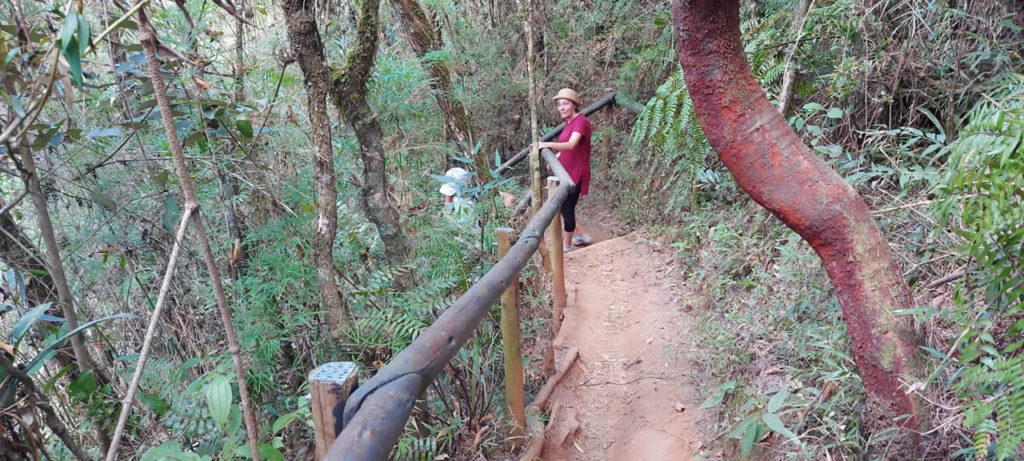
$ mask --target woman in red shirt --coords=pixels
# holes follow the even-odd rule
[[[587,195],[591,173],[590,163],[591,149],[591,126],[589,121],[579,110],[580,100],[576,91],[564,87],[553,98],[560,116],[564,119],[565,126],[560,134],[557,142],[539,142],[539,149],[547,148],[559,151],[558,158],[577,187],[562,205],[561,212],[563,220],[563,249],[568,252],[573,244],[579,246],[589,244],[592,240],[582,229],[576,219],[575,210],[580,198]]]

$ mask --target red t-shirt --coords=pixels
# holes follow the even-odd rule
[[[572,133],[577,132],[581,134],[581,138],[575,148],[560,152],[559,160],[579,189],[581,197],[587,195],[591,173],[590,163],[591,151],[591,125],[589,120],[580,112],[568,123],[559,136],[558,142],[569,142]]]

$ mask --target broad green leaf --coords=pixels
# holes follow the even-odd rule
[[[772,397],[768,403],[766,408],[768,412],[775,413],[781,408],[785,400],[788,396],[788,387],[784,386]]]
[[[141,461],[165,461],[169,460],[180,461],[201,461],[204,459],[199,455],[189,451],[182,451],[177,441],[167,441],[160,445],[149,449],[141,456]]]
[[[741,456],[745,458],[749,455],[752,450],[754,444],[758,441],[759,425],[752,417],[746,422],[741,443]]]
[[[90,39],[90,25],[87,19],[84,15],[79,15],[77,19],[77,28],[78,34],[77,39],[79,47],[79,56],[84,56],[86,53]]]
[[[838,119],[842,118],[844,112],[840,109],[835,107],[829,108],[826,114],[826,117],[834,119]]]
[[[814,113],[823,109],[823,106],[820,104],[815,102],[811,102],[804,105],[803,108],[806,111]]]
[[[244,115],[240,114],[236,117],[235,123],[237,128],[245,138],[253,138],[253,129],[251,121]]]
[[[232,393],[229,379],[226,376],[220,375],[211,380],[204,386],[204,390],[211,416],[218,425],[223,428],[227,424],[230,413],[232,402]]]
[[[67,13],[61,32],[61,51],[66,53],[73,39],[74,35],[78,28],[78,15],[74,11]]]
[[[89,398],[98,388],[95,375],[92,370],[86,370],[73,382],[68,387],[68,392],[72,398],[79,400],[88,400]]]
[[[779,416],[774,413],[766,413],[762,415],[762,420],[768,427],[768,428],[777,433],[790,439],[799,444],[800,442],[797,436],[784,425]]]
[[[9,342],[13,343],[16,348],[27,331],[43,314],[51,305],[52,303],[47,302],[36,306],[23,316],[14,326],[9,337]]]
[[[71,39],[72,44],[63,53],[68,63],[70,73],[73,81],[81,87],[84,83],[82,77],[81,60],[77,43],[75,38]]]
[[[287,426],[292,422],[298,418],[297,412],[291,412],[280,416],[273,422],[272,427],[272,434],[275,434]]]

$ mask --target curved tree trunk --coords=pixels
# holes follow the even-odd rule
[[[895,317],[893,310],[910,307],[913,301],[901,271],[889,253],[888,245],[862,198],[839,175],[804,145],[767,98],[749,71],[739,34],[739,0],[674,0],[673,9],[679,54],[689,93],[709,143],[740,185],[750,196],[802,236],[817,252],[828,272],[843,311],[859,371],[867,393],[868,429],[875,433],[898,424],[905,429],[896,452],[901,459],[920,444],[918,432],[924,412],[900,384],[901,376],[922,377],[924,370],[915,350],[916,334],[908,318]]]
[[[337,195],[329,119],[327,115],[328,77],[325,54],[313,10],[313,3],[306,0],[285,0],[283,4],[287,26],[287,33],[294,55],[303,73],[310,122],[315,148],[314,161],[316,173],[317,204],[318,214],[314,239],[314,256],[320,281],[320,292],[329,327],[333,336],[338,338],[347,336],[352,330],[351,318],[339,291],[333,260],[333,245],[337,230]]]
[[[398,210],[389,193],[381,127],[366,98],[366,85],[371,75],[378,47],[378,18],[379,0],[363,0],[359,5],[358,31],[355,48],[349,52],[344,69],[332,72],[330,87],[331,97],[341,114],[353,129],[358,141],[364,169],[361,197],[369,219],[377,226],[379,234],[385,245],[386,258],[392,267],[399,267],[405,263],[410,253],[410,246],[401,226]],[[408,277],[402,276],[395,279],[396,287],[401,290],[408,287]]]
[[[490,176],[486,173],[492,168],[483,149],[474,151],[475,144],[468,113],[462,103],[452,98],[453,89],[451,75],[446,64],[438,60],[423,61],[424,66],[432,78],[430,82],[436,100],[444,120],[446,134],[458,141],[465,150],[466,156],[473,159],[477,173],[474,177],[474,181],[479,184],[485,182]],[[440,30],[427,15],[417,0],[390,0],[402,24],[402,34],[420,59],[425,59],[430,52],[443,48],[443,43]]]

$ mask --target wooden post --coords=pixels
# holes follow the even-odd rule
[[[316,460],[323,460],[330,447],[341,430],[344,404],[357,383],[357,368],[354,362],[330,362],[320,366],[311,373],[309,378],[312,415],[314,426],[314,432],[316,447]]]
[[[556,213],[549,227],[549,244],[551,252],[551,271],[554,291],[553,296],[553,339],[558,333],[560,328],[562,315],[566,302],[566,293],[562,239],[563,232],[561,214]],[[547,179],[549,196],[553,196],[559,185],[558,177],[551,176]]]
[[[518,292],[519,284],[518,276],[512,279],[501,297],[501,332],[503,344],[506,399],[509,412],[515,423],[511,430],[511,436],[516,437],[522,437],[526,426],[524,384],[524,379],[522,363],[520,321],[518,306]],[[498,259],[503,258],[511,247],[515,232],[511,228],[503,227],[497,230],[498,252]]]

